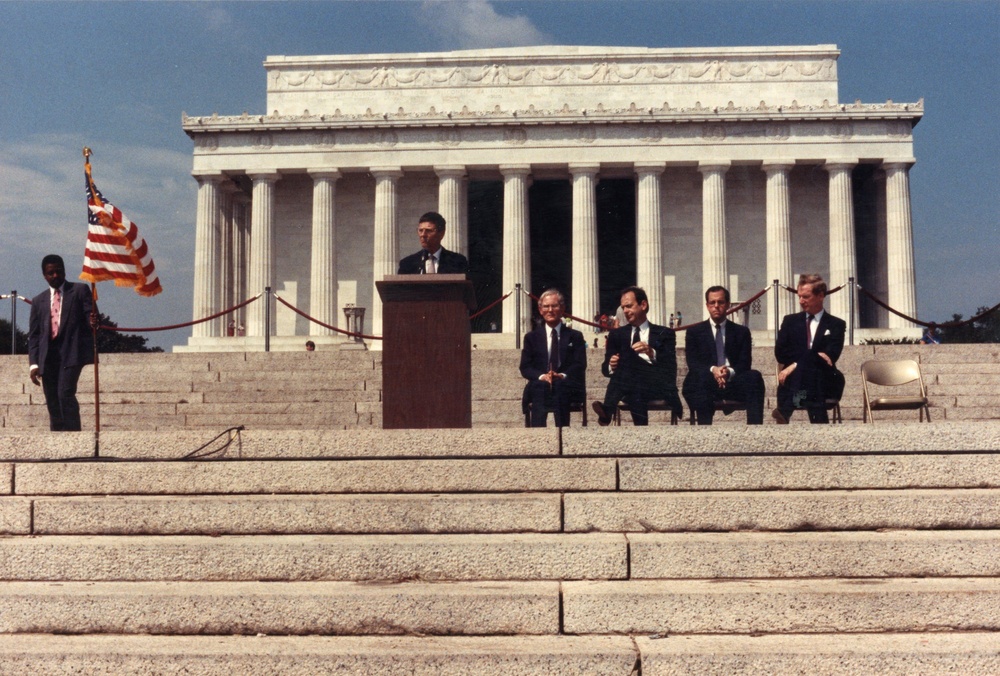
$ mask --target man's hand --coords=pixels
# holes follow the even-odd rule
[[[828,366],[833,367],[833,363],[830,357],[825,353],[820,352],[816,355],[825,361]]]
[[[611,371],[616,370],[619,362],[620,358],[619,354],[613,354],[610,358],[609,363],[609,367]]]
[[[795,369],[797,365],[795,362],[778,373],[778,380],[779,384],[784,385],[786,380]]]
[[[41,385],[41,382],[39,378],[39,370],[37,366],[31,368],[29,374],[31,380],[33,384],[37,386]]]
[[[632,344],[632,348],[637,354],[649,356],[650,361],[655,361],[655,351],[648,343],[640,341],[636,343]]]
[[[100,321],[99,316],[97,312],[91,312],[90,317],[90,327],[96,331],[100,325]]]
[[[721,389],[725,389],[729,375],[729,369],[725,366],[718,366],[711,369],[713,375],[719,388]]]
[[[557,380],[564,379],[565,375],[551,370],[541,375],[539,379],[551,385]]]

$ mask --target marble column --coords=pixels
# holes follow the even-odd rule
[[[219,310],[227,309],[234,305],[234,291],[233,286],[234,264],[235,228],[234,198],[240,189],[231,181],[224,181],[219,188],[222,196],[221,208],[219,262]],[[234,320],[234,315],[224,315],[213,322],[218,324],[217,335],[226,336],[229,323]]]
[[[468,243],[467,224],[465,217],[466,210],[462,203],[466,194],[463,189],[465,170],[464,166],[435,166],[434,170],[439,179],[439,193],[438,212],[444,217],[446,224],[445,236],[442,242],[443,248],[461,253],[468,256]]]
[[[219,310],[220,289],[219,284],[220,233],[222,218],[222,197],[220,187],[225,177],[220,173],[212,172],[195,174],[198,185],[194,265],[193,321],[212,315]],[[192,327],[192,337],[197,338],[215,336],[219,336],[217,322],[210,321],[196,324]]]
[[[886,241],[887,251],[888,305],[906,315],[914,317],[916,313],[916,297],[910,197],[908,172],[915,160],[907,159],[896,161],[887,161],[882,164],[886,175]],[[915,327],[913,323],[890,312],[888,322],[890,329],[906,329]]]
[[[247,278],[250,243],[249,213],[250,199],[246,194],[241,191],[234,194],[232,201],[234,228],[233,266],[233,292],[234,304],[240,303],[248,298],[248,282]],[[233,316],[238,330],[241,325],[245,327],[247,308],[241,308]]]
[[[533,292],[531,281],[529,214],[528,195],[529,177],[531,169],[530,165],[501,165],[499,169],[503,177],[504,187],[502,292],[506,293],[514,289],[515,284],[520,283],[524,291]],[[507,333],[525,333],[531,328],[530,322],[532,302],[528,297],[522,294],[521,303],[521,316],[517,317],[515,311],[516,304],[513,296],[504,303],[502,317],[502,332]]]
[[[335,208],[336,184],[341,175],[337,170],[310,170],[309,174],[313,179],[313,199],[309,314],[316,319],[332,326],[338,326],[337,294],[336,212]],[[310,321],[310,335],[316,336],[331,335],[335,332]]]
[[[380,167],[369,170],[375,181],[375,210],[373,276],[374,281],[380,281],[387,275],[394,275],[398,268],[399,249],[398,244],[398,181],[404,175],[400,167]],[[370,310],[373,335],[382,335],[382,304],[378,291],[373,285],[373,298]],[[382,341],[374,341],[372,347],[376,349],[382,349]]]
[[[797,280],[792,279],[790,209],[789,173],[794,166],[794,161],[781,162],[767,162],[762,166],[766,174],[766,280],[769,285],[776,279],[783,285],[794,287]],[[773,298],[767,304],[767,329],[773,330],[776,318],[780,321],[782,317],[795,311],[795,296],[780,288],[771,292],[777,294],[777,312]]]
[[[662,239],[661,177],[666,165],[662,161],[651,163],[636,163],[632,166],[636,174],[636,284],[646,290],[649,301],[649,318],[651,322],[663,325],[667,325],[669,314],[666,309],[663,262]]]
[[[274,256],[273,247],[274,237],[273,224],[275,183],[281,178],[277,171],[265,172],[249,173],[252,183],[250,261],[248,279],[248,292],[251,296],[264,293],[265,287],[270,286],[274,292],[273,267]],[[247,307],[246,335],[254,337],[264,336],[265,303],[274,302],[270,298],[262,297]]]
[[[572,302],[571,313],[587,321],[592,321],[599,310],[599,285],[597,231],[596,187],[599,165],[569,164],[569,171],[572,177]]]
[[[830,289],[847,284],[850,278],[856,278],[856,262],[852,182],[852,172],[857,160],[837,160],[826,162],[825,167],[829,174],[829,277],[826,281]],[[826,307],[832,314],[845,320],[850,324],[850,289],[846,287],[840,291],[829,296]]]
[[[699,164],[699,171],[703,174],[702,193],[702,276],[702,291],[714,285],[729,287],[726,240],[725,189],[725,175],[730,166],[730,162],[707,162]],[[703,319],[709,316],[702,303]]]

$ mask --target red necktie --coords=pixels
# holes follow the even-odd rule
[[[57,337],[59,329],[61,308],[61,290],[55,289],[53,295],[51,306],[51,336],[54,340]]]

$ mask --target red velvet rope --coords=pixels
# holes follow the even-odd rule
[[[296,313],[310,321],[323,327],[334,331],[338,333],[352,337],[359,337],[374,340],[382,340],[382,336],[377,336],[351,332],[332,326],[312,317],[306,313],[295,307],[276,294],[272,292],[275,299]]]
[[[831,295],[843,289],[848,284],[843,284],[839,286],[832,289],[828,290],[826,295]],[[782,288],[792,293],[797,293],[797,288],[793,288],[786,285],[778,285]]]
[[[953,328],[967,325],[977,321],[997,310],[1000,309],[1000,303],[982,313],[967,320],[945,322],[941,323],[921,321],[897,311],[865,289],[860,286],[857,288],[878,305],[890,312],[902,318],[924,327],[931,328]]]
[[[209,321],[239,309],[259,299],[264,294],[259,294],[237,305],[207,317],[188,322],[167,326],[140,328],[125,328],[102,325],[98,327],[99,329],[120,332],[136,332],[138,333],[162,331],[182,328]]]
[[[475,313],[470,315],[469,319],[473,320],[494,307],[498,304],[503,301],[507,298],[512,295],[513,292],[509,292],[489,305]]]
[[[25,303],[29,305],[33,304],[31,300],[23,296],[18,295],[17,298]],[[0,296],[0,300],[6,300],[11,298],[11,294],[4,294]]]
[[[601,325],[593,322],[582,319],[571,314],[568,313],[564,316],[568,317],[575,322],[579,322],[588,326],[599,328],[603,328]],[[532,294],[522,287],[522,291],[537,303],[541,299],[533,294]]]

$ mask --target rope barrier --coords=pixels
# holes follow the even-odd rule
[[[602,324],[592,322],[575,316],[569,313],[564,315],[575,322],[579,322],[585,325],[597,328],[606,328],[600,325]],[[526,295],[537,303],[541,299],[522,288],[522,290]]]
[[[848,284],[843,284],[827,291],[827,296],[831,295],[843,289]],[[797,294],[797,288],[793,288],[783,284],[778,285],[787,291]]]
[[[29,305],[32,305],[32,301],[24,296],[18,295],[15,297]],[[0,294],[0,300],[7,300],[12,298],[11,294]]]
[[[351,337],[359,337],[374,340],[384,340],[381,336],[368,335],[360,333],[350,332],[325,323],[311,316],[292,305],[275,293],[271,292],[275,299],[296,313],[310,321],[335,332]]]
[[[127,328],[115,327],[104,325],[99,326],[99,329],[120,332],[138,332],[136,333],[163,331],[176,329],[194,325],[214,319],[239,309],[259,299],[264,294],[259,294],[237,305],[207,317],[192,321],[168,326],[137,328]]]
[[[879,306],[896,315],[906,320],[927,328],[955,328],[971,324],[1000,309],[1000,303],[982,313],[967,320],[953,321],[940,323],[932,322],[925,322],[904,314],[894,309],[858,284],[858,289]]]
[[[498,304],[505,300],[513,294],[512,290],[494,302],[484,308],[473,314],[469,316],[470,321],[478,317],[494,307]]]

